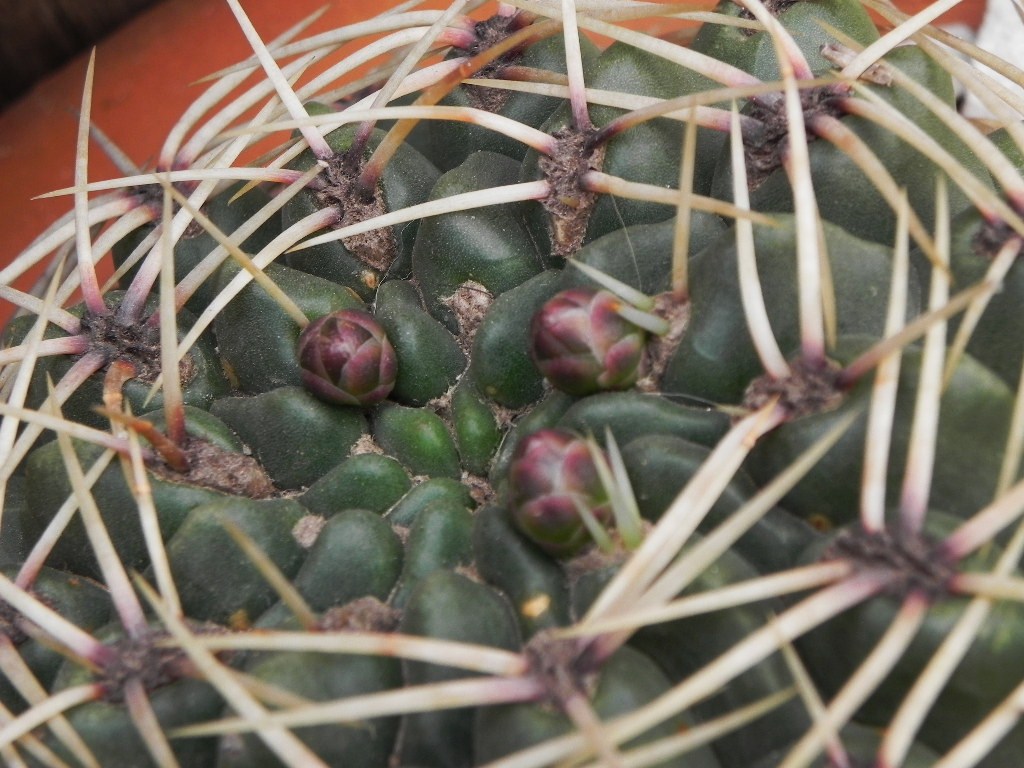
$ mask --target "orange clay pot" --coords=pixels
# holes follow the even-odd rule
[[[962,0],[959,4],[939,18],[938,22],[943,25],[956,24],[962,24],[976,30],[980,25],[986,11],[987,0]],[[894,0],[894,5],[906,13],[915,13],[932,4],[932,0]]]

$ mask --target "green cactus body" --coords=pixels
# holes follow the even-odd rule
[[[421,510],[409,528],[402,571],[392,601],[397,608],[404,608],[419,583],[435,572],[445,572],[467,567],[472,563],[471,541],[473,517],[464,505],[437,500]]]
[[[1020,768],[1023,751],[1020,546],[1021,291],[1024,191],[1019,100],[991,91],[995,130],[986,137],[954,113],[954,77],[976,95],[992,87],[951,60],[946,37],[882,4],[843,0],[764,0],[779,24],[757,22],[754,2],[724,2],[694,30],[678,6],[628,2],[452,3],[448,13],[396,0],[375,20],[313,35],[300,25],[275,41],[241,22],[256,57],[217,73],[155,157],[182,193],[210,192],[201,210],[232,242],[227,249],[182,207],[163,220],[147,176],[108,182],[76,174],[68,215],[0,271],[0,296],[22,313],[3,331],[0,353],[0,683],[0,761],[14,765],[409,768],[594,766]],[[798,146],[784,106],[792,71],[808,145]],[[940,689],[934,704],[901,704],[921,680]],[[181,388],[156,377],[172,352],[180,356]],[[990,612],[971,638],[954,625],[984,607]],[[957,662],[944,683],[935,672],[935,655]],[[749,203],[732,179],[745,163]],[[173,284],[176,334],[166,319]],[[55,277],[27,286],[34,268]],[[510,52],[486,60],[511,35]],[[60,409],[46,403],[52,378]]]
[[[203,211],[224,233],[230,235],[243,226],[266,206],[271,199],[262,188],[255,187],[235,199],[235,194],[241,191],[240,186],[236,185],[213,197]],[[201,228],[189,227],[175,245],[175,281],[179,282],[220,245],[213,236]],[[198,316],[215,298],[219,272],[237,273],[239,267],[228,257],[216,271],[200,285],[185,306]],[[240,244],[246,253],[256,254],[279,234],[281,229],[279,216],[272,216]],[[153,236],[153,227],[148,226],[136,230],[116,244],[112,252],[114,263],[119,267],[125,264],[136,247]],[[129,283],[138,271],[136,266],[125,272],[123,283]]]
[[[382,325],[395,348],[398,359],[398,371],[392,398],[405,404],[420,406],[445,394],[461,374],[467,361],[456,340],[443,325],[424,311],[415,288],[409,281],[389,280],[382,284],[375,295],[374,316]]]
[[[114,768],[155,765],[137,731],[123,699],[114,695],[108,699],[88,703],[69,712],[69,722],[92,752],[104,756],[104,765]],[[222,703],[214,687],[204,680],[192,679],[173,673],[147,693],[154,716],[163,728],[171,729],[215,717]],[[179,741],[172,749],[174,756],[181,764],[212,767],[217,748],[217,739],[209,737]],[[69,660],[60,669],[53,684],[54,690],[60,690],[88,682],[93,676],[92,671]],[[97,634],[100,638],[114,642],[123,638],[119,625],[108,625]],[[53,738],[53,745],[58,755],[73,760],[63,745]],[[144,636],[138,644],[144,647],[147,640]]]
[[[398,580],[403,562],[403,549],[397,536],[391,528],[379,515],[366,510],[348,509],[331,517],[318,534],[294,580],[296,587],[313,610],[322,612],[337,605],[342,605],[366,596],[374,597],[383,602],[391,592]]]
[[[852,721],[841,732],[842,743],[851,759],[857,760],[861,759],[870,760],[876,754],[882,739],[882,733],[876,728]],[[939,758],[934,751],[916,741],[910,750],[904,763],[909,768],[926,768]],[[780,760],[784,759],[786,750],[779,750],[768,754],[753,764],[751,768],[768,768],[778,765]],[[811,764],[815,768],[829,768],[829,758],[823,756]]]
[[[300,331],[295,321],[258,285],[250,282],[217,317],[214,325],[222,358],[241,389],[249,393],[260,393],[282,386],[297,386],[301,384],[300,368],[294,352]],[[363,309],[363,304],[351,290],[286,266],[274,264],[265,270],[279,288],[291,297],[307,316],[314,319],[336,310],[349,309]]]
[[[818,202],[821,218],[839,225],[855,236],[889,246],[895,237],[896,217],[892,208],[880,195],[872,180],[864,174],[844,152],[831,142],[818,139],[809,144],[811,170],[814,188],[820,191]],[[867,119],[854,114],[844,116],[844,97],[825,96],[819,114],[829,116],[828,109],[838,109],[832,118],[838,118],[865,143],[893,177],[906,189],[911,208],[918,214],[928,230],[933,229],[935,222],[934,198],[939,168],[917,150],[914,145],[894,136],[890,131]],[[914,98],[901,89],[867,83],[866,88],[909,120],[964,165],[966,171],[985,184],[989,177],[968,147]],[[892,51],[883,61],[941,98],[950,107],[953,103],[953,88],[949,75],[918,49],[911,46]],[[752,206],[759,211],[793,211],[792,192],[786,174],[780,167],[761,179],[748,178]],[[733,182],[728,150],[724,147],[713,184],[713,195],[728,198],[732,196]],[[950,210],[957,213],[969,204],[958,187],[950,184]],[[812,116],[808,121],[813,133],[815,120]],[[839,98],[830,106],[829,98]],[[842,189],[841,195],[831,192]]]
[[[443,322],[454,333],[464,332],[453,304],[460,288],[469,283],[474,291],[484,290],[496,296],[513,288],[542,270],[543,262],[524,223],[520,203],[504,206],[493,206],[478,211],[454,213],[425,220],[412,254],[412,274],[424,296],[427,310]],[[458,194],[475,192],[517,181],[518,164],[507,156],[480,152],[472,155],[461,165],[441,176],[431,192],[430,199],[435,200]]]
[[[301,495],[300,502],[311,512],[327,517],[349,508],[364,509],[382,514],[403,497],[411,488],[410,478],[399,462],[393,458],[373,453],[353,455],[326,472]]]
[[[969,339],[966,349],[976,359],[997,374],[1011,387],[1016,386],[1024,356],[1024,347],[1019,330],[1019,297],[1024,289],[1024,273],[1015,259],[1002,281],[999,291],[992,295]],[[1001,248],[1013,244],[1013,236],[986,222],[976,210],[970,209],[957,216],[952,223],[952,240],[950,252],[950,266],[957,284],[970,285],[984,278]],[[954,330],[959,328],[961,318],[957,317],[951,325]],[[987,241],[986,235],[993,238],[992,242]]]
[[[251,397],[222,398],[214,404],[212,412],[230,425],[247,443],[278,486],[282,488],[298,488],[313,483],[348,456],[350,449],[367,430],[366,418],[358,409],[333,407],[322,402],[300,387],[285,386]]]
[[[375,438],[381,447],[395,456],[411,474],[459,478],[461,467],[457,447],[442,418],[430,410],[421,410],[389,403],[382,406],[375,414],[373,428]]]
[[[1003,444],[1012,401],[1001,379],[966,355],[957,367],[944,394],[939,430],[954,439],[941,440],[935,457],[935,476],[931,494],[932,504],[941,511],[962,517],[986,505],[993,497],[1000,468],[1000,454],[991,446]],[[782,502],[785,507],[796,514],[828,527],[845,525],[856,518],[863,456],[860,449],[865,439],[865,419],[862,415],[826,456]],[[859,384],[838,408],[796,419],[769,435],[752,454],[747,468],[756,480],[763,482],[846,414],[865,409],[868,389]],[[894,504],[906,454],[920,363],[919,350],[907,348],[900,378],[901,393],[896,412],[888,487]],[[865,348],[866,339],[853,337],[840,341],[840,357],[853,357],[848,350]]]
[[[604,429],[610,429],[618,444],[624,444],[637,437],[647,434],[670,434],[704,445],[714,444],[726,431],[728,420],[722,412],[679,405],[664,397],[635,392],[603,393],[580,400],[569,408],[557,421],[558,426],[584,434],[591,433],[603,439]]]
[[[225,524],[234,524],[255,541],[286,575],[294,575],[302,563],[306,551],[294,535],[295,527],[307,513],[297,502],[284,499],[248,500],[226,499],[195,507],[166,545],[171,570],[184,592],[183,606],[188,615],[204,620],[246,626],[273,603],[273,590],[262,579],[243,551],[234,543],[225,528]]]
[[[115,460],[103,470],[91,489],[108,529],[118,531],[114,546],[122,560],[136,568],[145,568],[149,558],[134,496],[121,468]],[[65,466],[57,443],[50,443],[35,450],[28,458],[25,477],[27,498],[22,524],[29,537],[35,541],[56,516],[72,493],[72,486],[62,472],[55,472],[55,468]],[[165,469],[162,473],[150,473],[149,478],[161,532],[165,538],[172,536],[194,506],[227,498],[227,491],[195,484]],[[99,577],[98,565],[88,541],[87,533],[79,518],[75,516],[55,545],[50,562],[77,574]],[[241,455],[242,446],[225,425],[209,414],[189,409],[187,427],[194,436],[208,440],[227,452],[228,458]],[[74,450],[79,462],[87,470],[103,457],[103,450],[97,446],[76,442]]]
[[[631,640],[631,645],[651,658],[671,681],[684,679],[718,656],[721,651],[748,636],[756,627],[761,626],[772,607],[761,603],[644,627]],[[806,714],[798,702],[790,701],[749,727],[737,738],[727,736],[716,742],[716,753],[723,766],[743,766],[768,750],[785,745],[798,736],[807,727]],[[703,719],[732,710],[742,702],[749,702],[787,685],[792,678],[781,655],[772,655],[733,680],[714,695],[694,705],[693,714]],[[729,551],[685,590],[693,593],[756,576],[754,568],[735,552]],[[585,571],[573,585],[573,604],[576,615],[581,616],[616,569],[616,565]]]
[[[245,670],[260,681],[277,686],[310,701],[330,700],[363,694],[371,694],[397,686],[400,681],[400,670],[397,661],[382,658],[310,653],[280,653],[262,656]],[[340,728],[334,725],[318,726],[296,729],[296,734],[313,753],[330,765],[349,765],[361,768],[384,768],[393,748],[399,725],[399,718],[391,717],[349,724]],[[221,739],[216,768],[269,767],[280,765],[280,760],[256,736],[247,735],[230,739]]]
[[[519,645],[518,630],[513,613],[504,598],[487,586],[479,584],[451,571],[440,570],[425,579],[411,595],[402,620],[401,629],[404,633],[471,642],[511,650]],[[474,711],[461,708],[413,715],[406,718],[399,752],[403,764],[446,767],[465,766],[474,764],[473,749]],[[402,665],[406,684],[424,684],[463,677],[463,672],[420,662],[408,662]]]
[[[480,510],[476,515],[472,541],[478,571],[483,578],[506,594],[516,610],[524,637],[528,638],[540,630],[568,624],[570,617],[569,593],[561,568],[537,547],[523,537],[515,530],[507,510],[498,506],[489,506]]]
[[[510,408],[521,408],[537,400],[543,392],[543,379],[530,358],[528,345],[529,325],[523,322],[523,317],[531,317],[556,290],[558,273],[551,271],[544,271],[497,298],[474,336],[471,373],[483,394],[500,405]]]
[[[636,494],[641,513],[649,519],[657,520],[707,458],[710,449],[673,435],[652,434],[636,438],[622,447],[623,460]],[[815,537],[815,530],[782,508],[772,508],[733,545],[735,551],[764,574],[788,568],[794,559]],[[756,486],[749,477],[739,473],[730,483],[709,511],[699,530],[708,531],[725,520],[754,494]]]
[[[106,626],[112,618],[110,596],[101,584],[90,579],[52,568],[43,568],[35,577],[31,586],[32,592],[75,625],[90,631]],[[6,629],[6,637],[16,649],[34,677],[47,689],[51,686],[65,658],[59,652],[20,630],[17,620],[5,615],[2,621],[15,625]],[[24,710],[29,704],[13,684],[5,678],[0,683],[0,702],[15,714]],[[4,572],[8,578],[16,578],[16,573]]]
[[[618,228],[585,244],[574,256],[575,260],[594,268],[649,295],[655,295],[671,289],[671,261],[676,224],[675,218],[653,224],[639,224]],[[716,240],[727,228],[719,216],[695,210],[690,220],[689,252],[697,254]],[[584,286],[599,287],[596,282],[577,269],[561,270],[561,288]]]
[[[642,96],[669,99],[697,93],[715,85],[686,68],[626,44],[616,42],[607,47],[593,66],[589,82],[591,87],[615,92],[624,91]],[[660,186],[678,187],[683,145],[683,123],[668,119],[658,119],[646,122],[612,138],[607,144],[602,171],[627,179]],[[662,221],[673,215],[673,207],[602,196],[595,207],[588,228],[588,236],[592,239],[625,228]],[[698,127],[693,189],[699,194],[705,194],[710,187],[714,171],[714,158],[724,138],[720,132]],[[596,125],[605,125],[623,112],[609,107],[597,106],[590,113]]]
[[[387,510],[385,516],[392,526],[399,528],[409,528],[424,509],[436,502],[446,506],[459,506],[469,509],[475,508],[476,504],[468,488],[455,479],[447,477],[433,477],[413,486],[406,494]]]
[[[491,461],[498,449],[504,436],[503,427],[489,399],[483,396],[472,377],[465,375],[452,392],[451,411],[451,421],[463,468],[471,474],[486,476],[491,465]]]
[[[730,231],[693,258],[691,265],[692,304],[690,324],[675,356],[669,362],[661,383],[670,393],[695,395],[716,402],[737,402],[752,379],[763,370],[746,327],[738,276],[735,233]],[[825,236],[835,295],[837,328],[841,334],[868,334],[881,337],[891,271],[891,249],[866,243],[837,227],[824,224]],[[799,342],[798,327],[794,220],[779,216],[780,227],[755,227],[754,240],[760,281],[771,327],[782,349],[792,348]],[[917,314],[919,291],[914,280],[908,301],[908,314]]]

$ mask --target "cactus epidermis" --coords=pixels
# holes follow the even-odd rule
[[[695,3],[701,27],[680,26],[679,5],[573,0],[396,8],[330,33],[262,41],[237,0],[229,0],[255,58],[217,74],[158,154],[157,172],[95,184],[87,176],[91,68],[85,85],[72,212],[3,271],[3,296],[25,310],[4,332],[0,441],[0,755],[9,765],[368,766],[567,765],[1016,767],[1022,764],[1021,498],[1019,251],[1024,234],[1023,105],[948,52],[978,53],[930,24],[950,0],[909,19],[888,5],[847,0]],[[999,129],[991,137],[956,113],[951,72],[990,106]],[[19,277],[35,265],[53,266],[37,292],[24,291]],[[108,286],[96,273],[109,259],[120,270]]]

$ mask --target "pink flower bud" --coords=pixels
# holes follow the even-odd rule
[[[570,556],[592,540],[580,514],[578,504],[589,510],[600,524],[605,524],[611,519],[611,507],[586,442],[574,434],[563,430],[545,429],[523,439],[515,450],[508,472],[508,505],[513,519],[520,531],[546,551],[555,556]]]
[[[325,401],[345,405],[366,406],[375,404],[385,399],[394,387],[397,369],[396,354],[383,329],[369,313],[356,310],[340,310],[324,316],[308,324],[301,334],[298,343],[298,355],[303,383],[315,395]]]
[[[621,301],[608,291],[585,288],[576,288],[560,292],[550,299],[533,318],[531,329],[531,353],[538,370],[558,389],[573,395],[586,395],[601,391],[626,389],[635,384],[640,375],[646,339],[646,331],[621,317],[617,311]]]

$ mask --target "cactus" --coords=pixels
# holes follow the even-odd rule
[[[252,46],[254,58],[218,74],[162,148],[155,170],[100,183],[87,178],[91,66],[83,99],[72,212],[2,270],[4,298],[24,310],[5,329],[0,378],[0,755],[7,765],[126,766],[604,766],[1016,768],[1024,762],[1024,630],[1021,337],[1014,300],[1024,220],[1022,104],[948,51],[981,55],[930,24],[949,1],[908,18],[885,2],[724,0],[693,34],[674,31],[682,6],[569,0],[394,11],[324,35],[263,43],[238,0],[227,0]],[[991,108],[1001,128],[987,135],[955,111],[952,75]],[[238,158],[269,133],[280,142],[250,166]],[[45,285],[27,292],[18,279],[36,264],[50,267]],[[330,61],[322,75],[303,74],[312,56]],[[345,58],[335,50],[353,38],[364,46]],[[119,271],[106,286],[96,269],[108,263]]]

